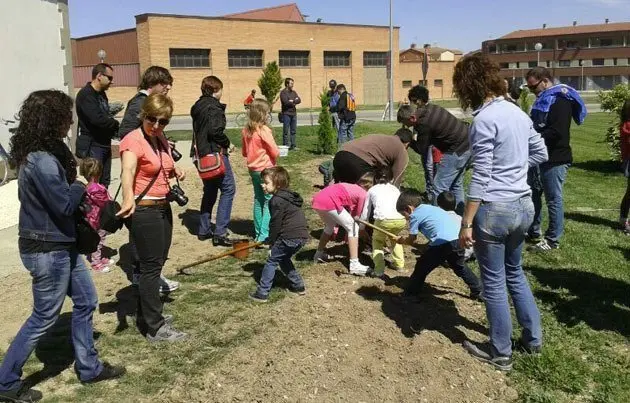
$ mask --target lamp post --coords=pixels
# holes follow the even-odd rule
[[[584,84],[584,61],[582,60],[580,60],[579,65],[580,63],[581,71],[581,82],[580,87],[581,91],[585,91]]]
[[[541,51],[543,47],[542,43],[539,42],[535,44],[534,47],[537,52],[537,67],[540,63],[540,51]]]
[[[315,125],[314,124],[313,115],[313,89],[312,68],[312,64],[310,60],[311,51],[309,51],[309,73],[310,95],[310,103],[309,107],[310,121],[311,126]],[[310,49],[312,49],[314,39],[312,36],[310,39]]]
[[[389,117],[389,121],[393,121],[393,96],[394,98],[393,73],[394,58],[393,49],[393,9],[392,0],[390,0],[389,3],[389,72],[388,91]]]
[[[97,53],[97,57],[99,58],[101,63],[103,63],[107,55],[106,51],[102,49],[100,49]]]

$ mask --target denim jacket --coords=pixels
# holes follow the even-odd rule
[[[42,151],[28,153],[26,160],[20,167],[18,178],[18,196],[20,201],[19,224],[19,237],[23,238],[48,242],[74,242],[76,238],[76,223],[75,214],[85,192],[85,187],[81,182],[76,182],[71,185],[67,183],[65,171],[59,162],[52,154]]]

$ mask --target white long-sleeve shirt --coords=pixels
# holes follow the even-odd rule
[[[375,220],[396,219],[405,219],[396,209],[396,204],[400,194],[400,190],[392,184],[378,184],[369,189],[365,204],[361,216],[361,220],[368,220],[371,211]]]

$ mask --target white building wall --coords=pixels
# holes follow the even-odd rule
[[[2,58],[0,65],[0,75],[3,81],[0,99],[0,118],[12,119],[27,95],[34,90],[47,89],[58,89],[67,92],[73,88],[71,81],[71,71],[66,68],[71,50],[67,22],[67,0],[0,0],[0,54]],[[0,142],[8,150],[9,133],[6,126],[0,123]]]

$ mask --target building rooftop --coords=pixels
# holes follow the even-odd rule
[[[534,38],[552,36],[559,36],[581,34],[588,34],[624,31],[630,31],[630,22],[621,22],[617,23],[594,24],[586,25],[580,25],[557,27],[549,27],[537,29],[523,30],[514,31],[497,39],[517,39]]]
[[[245,19],[279,21],[305,22],[304,17],[297,5],[294,3],[252,10],[239,13],[230,14],[223,16],[226,18]]]

